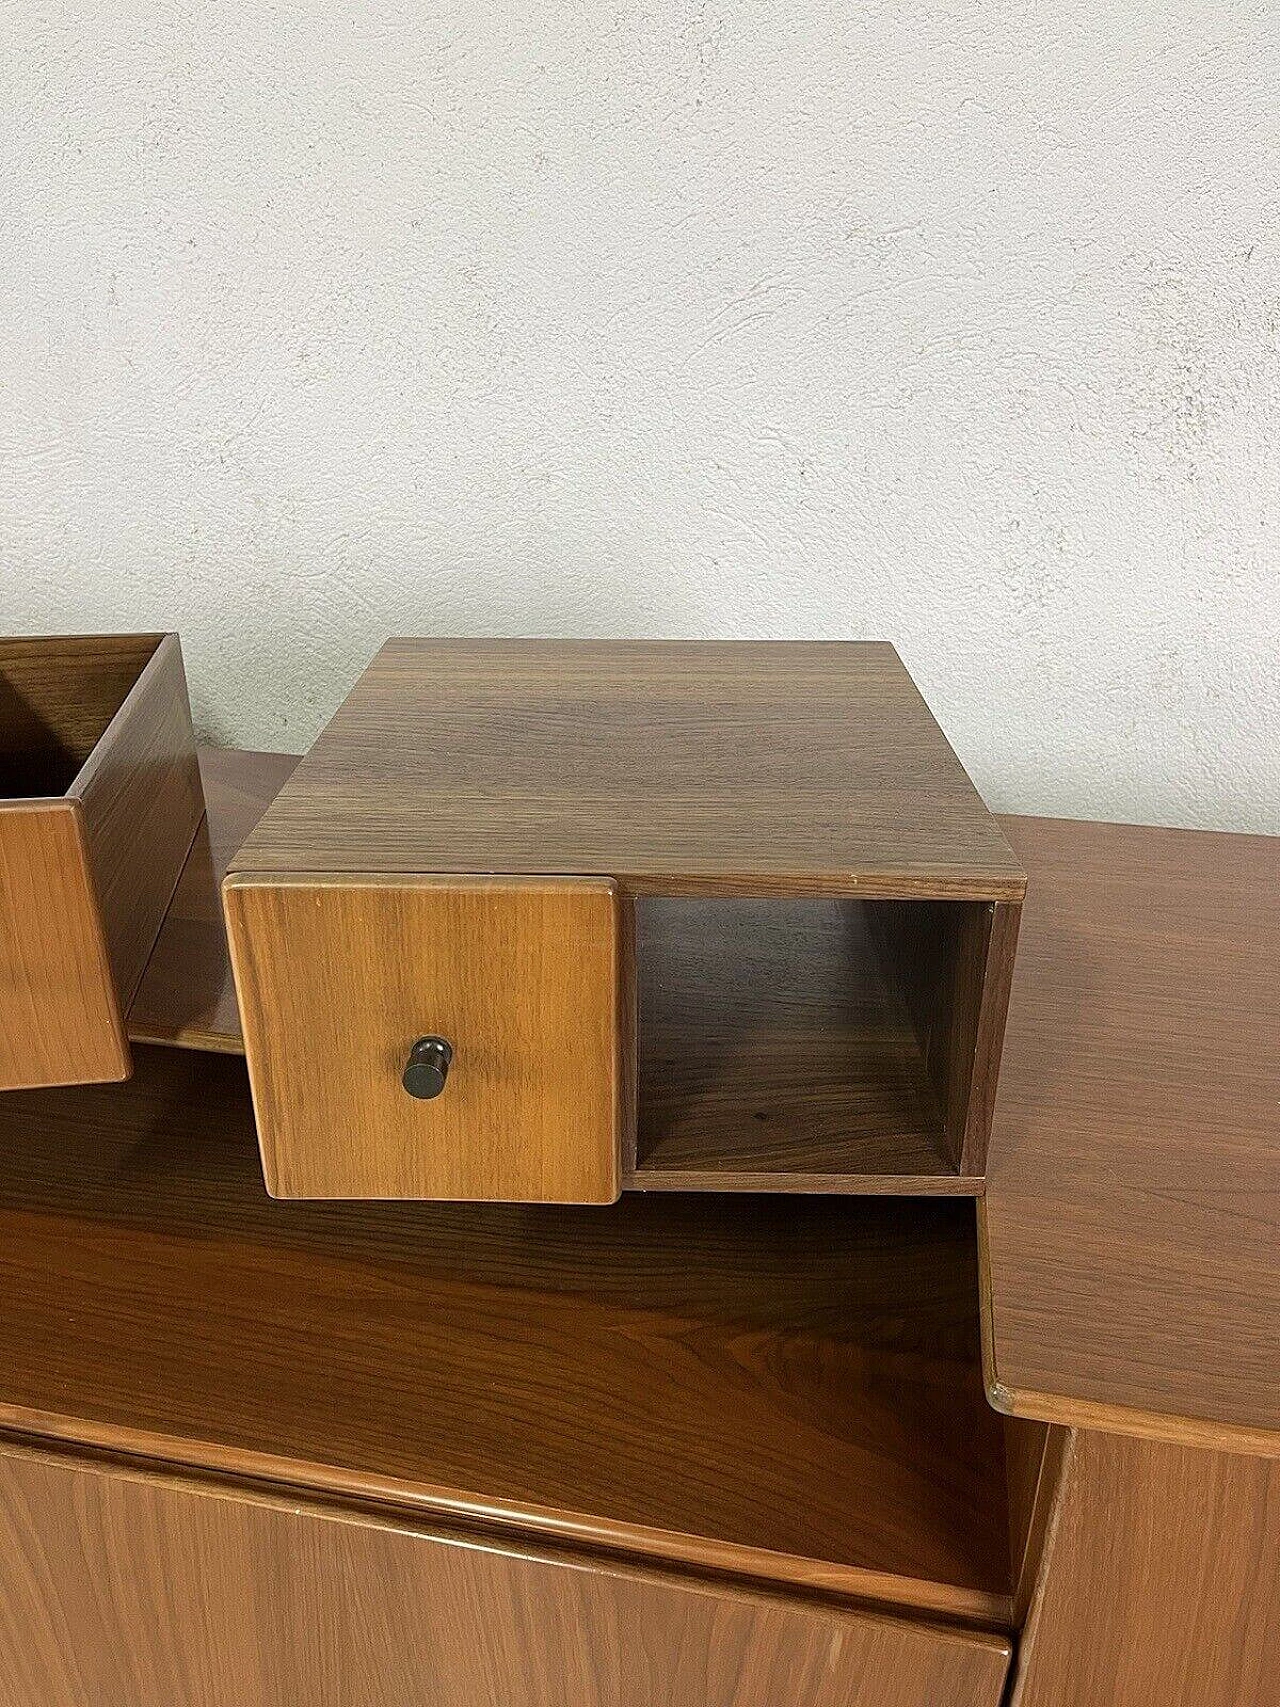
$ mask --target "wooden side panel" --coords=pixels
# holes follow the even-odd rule
[[[198,751],[206,810],[128,1016],[129,1036],[136,1042],[158,1042],[225,1053],[243,1054],[244,1046],[228,948],[220,888],[232,858],[298,761],[294,755],[244,752],[206,747]]]
[[[611,1202],[619,1195],[625,1124],[623,1054],[634,1050],[634,992],[626,985],[617,886],[605,879],[503,879],[476,877],[265,879],[236,873],[223,892],[268,1190],[275,1196],[577,1202]],[[448,1039],[455,1054],[443,1095],[421,1102],[406,1093],[400,1080],[413,1040],[431,1033]]]
[[[990,1133],[998,1083],[1022,909],[1021,903],[997,902],[991,907],[989,928],[984,928],[975,917],[969,927],[969,938],[962,961],[966,978],[979,980],[976,996],[976,1028],[972,1045],[972,1076],[961,1143],[961,1172],[985,1176]],[[970,1047],[966,1030],[963,1046]]]
[[[916,1032],[936,1098],[952,1165],[957,1172],[980,1177],[985,1169],[987,1142],[1008,1002],[1020,907],[1013,903],[902,900],[867,903],[865,911],[887,975],[900,992]]]
[[[1270,1707],[1280,1696],[1280,1462],[1164,1443],[1077,1431],[1072,1434],[1045,1563],[1023,1646],[1013,1707]]]
[[[881,643],[505,641],[395,639],[383,647],[248,840],[236,868],[250,871],[565,872],[612,877],[630,894],[925,896],[1021,900],[1026,878],[892,647]]]
[[[1032,1420],[1005,1417],[1004,1436],[1014,1623],[1019,1627],[1025,1622],[1041,1561],[1049,1520],[1059,1488],[1068,1431]]]
[[[130,1058],[113,986],[97,906],[89,876],[81,811],[67,799],[0,802],[0,1091],[35,1086],[120,1080],[129,1074]]]
[[[128,1012],[204,812],[204,806],[180,645],[176,635],[165,636],[69,791],[83,808],[91,864],[112,971],[122,1009]]]
[[[1228,1450],[1280,1454],[1280,911],[1280,838],[1032,819],[1007,819],[1006,825],[1033,878],[1022,927],[983,1205],[986,1356],[992,1401],[1003,1410],[1070,1425],[1156,1435]]]
[[[710,1707],[996,1707],[1009,1660],[1003,1639],[690,1583],[680,1578],[486,1547],[298,1504],[206,1490],[194,1484],[79,1466],[19,1450],[0,1456],[0,1699],[16,1707],[348,1707],[489,1707],[649,1707],[667,1701]]]

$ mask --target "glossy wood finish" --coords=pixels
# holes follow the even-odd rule
[[[1032,874],[994,1124],[984,1207],[987,1358],[992,1400],[1003,1409],[1051,1420],[1280,1454],[1280,839],[1027,819],[1006,819],[1005,826]]]
[[[266,1182],[273,1196],[607,1203],[619,1196],[624,1131],[633,1111],[624,1104],[622,1057],[634,1053],[634,995],[624,983],[623,913],[614,883],[596,879],[397,878],[389,883],[375,875],[261,880],[240,874],[226,880],[224,900]],[[454,1055],[443,1094],[421,1101],[405,1090],[402,1077],[414,1041],[428,1034],[447,1039]]]
[[[866,906],[833,900],[645,897],[636,902],[640,1012],[639,1168],[627,1156],[626,1188],[660,1190],[964,1194],[981,1189],[979,1177],[956,1175],[918,1039],[863,925]],[[130,1035],[137,1039],[242,1053],[243,1043],[218,889],[231,857],[298,761],[291,756],[204,749],[201,760],[208,812],[129,1018]]]
[[[641,1190],[924,1192],[976,1189],[956,1177],[922,1053],[903,1002],[883,972],[867,927],[866,914],[881,905],[827,900],[681,899],[646,897],[637,902],[639,1089],[638,1161],[627,1183]]]
[[[731,1707],[997,1707],[1008,1662],[1008,1641],[584,1561],[471,1545],[411,1525],[382,1523],[300,1503],[232,1495],[173,1478],[143,1477],[11,1450],[0,1452],[0,1698],[13,1707],[353,1707],[483,1707],[651,1707],[656,1701]]]
[[[243,1054],[243,1041],[220,892],[231,859],[298,762],[294,755],[244,752],[206,747],[198,751],[206,810],[129,1014],[128,1031],[132,1040]]]
[[[3,955],[3,1022],[0,1026],[0,1087],[117,1079],[130,1069],[123,1023],[204,811],[181,656],[176,635],[0,640],[0,786],[9,791],[0,802],[0,951]]]
[[[95,886],[122,1013],[128,1012],[204,812],[183,661],[177,635],[164,635],[102,738],[67,791],[83,810]]]
[[[1270,1707],[1280,1692],[1280,1462],[1077,1431],[1071,1437],[1044,1569],[1021,1650],[1012,1707],[1135,1707],[1146,1702],[1176,1707]]]
[[[876,895],[1018,900],[1025,876],[890,645],[867,643],[740,643],[394,640],[386,644],[251,835],[234,868],[258,872],[342,871],[594,874],[614,878],[628,892]]]
[[[973,1207],[951,1200],[628,1196],[609,1210],[513,1206],[285,1204],[264,1195],[243,1063],[223,1055],[138,1047],[136,1075],[125,1086],[7,1095],[0,1112],[0,1422],[42,1434],[455,1518],[928,1609],[999,1623],[1009,1615],[1009,1575],[1001,1421],[984,1403],[978,1355]]]
[[[0,1000],[0,1087],[109,1081],[126,1078],[131,1065],[91,874],[82,814],[71,800],[15,800],[0,802],[0,958],[4,990]]]

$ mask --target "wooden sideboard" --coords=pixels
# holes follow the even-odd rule
[[[1280,1695],[1280,999],[1280,842],[1036,819],[1000,821],[1030,879],[983,1196],[840,1194],[831,1183],[874,1130],[753,1131],[749,1103],[707,1098],[703,1123],[644,1126],[617,1205],[276,1202],[263,1187],[217,882],[296,762],[283,755],[201,754],[207,814],[128,1018],[136,1071],[124,1085],[10,1092],[0,1104],[0,1700],[12,1707],[274,1707],[278,1704],[635,1707],[658,1700],[729,1707],[1273,1707]],[[695,1017],[676,1003],[656,1029],[666,1053]],[[793,1012],[821,1010],[817,975]]]

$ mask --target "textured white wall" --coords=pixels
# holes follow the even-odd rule
[[[604,3],[600,0],[0,1],[0,626],[7,630],[176,626],[183,634],[199,720],[219,740],[302,748],[387,633],[891,637],[994,805],[1031,810],[1280,830],[1280,8],[1271,0],[882,0]]]

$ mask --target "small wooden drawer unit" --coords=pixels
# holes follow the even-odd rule
[[[0,1089],[124,1079],[130,1070],[126,1017],[204,811],[181,653],[176,634],[0,639]]]
[[[233,860],[223,897],[268,1187],[277,1196],[612,1202],[622,1188],[971,1192],[979,1187],[1024,875],[891,647],[878,644],[402,642],[385,646]]]

